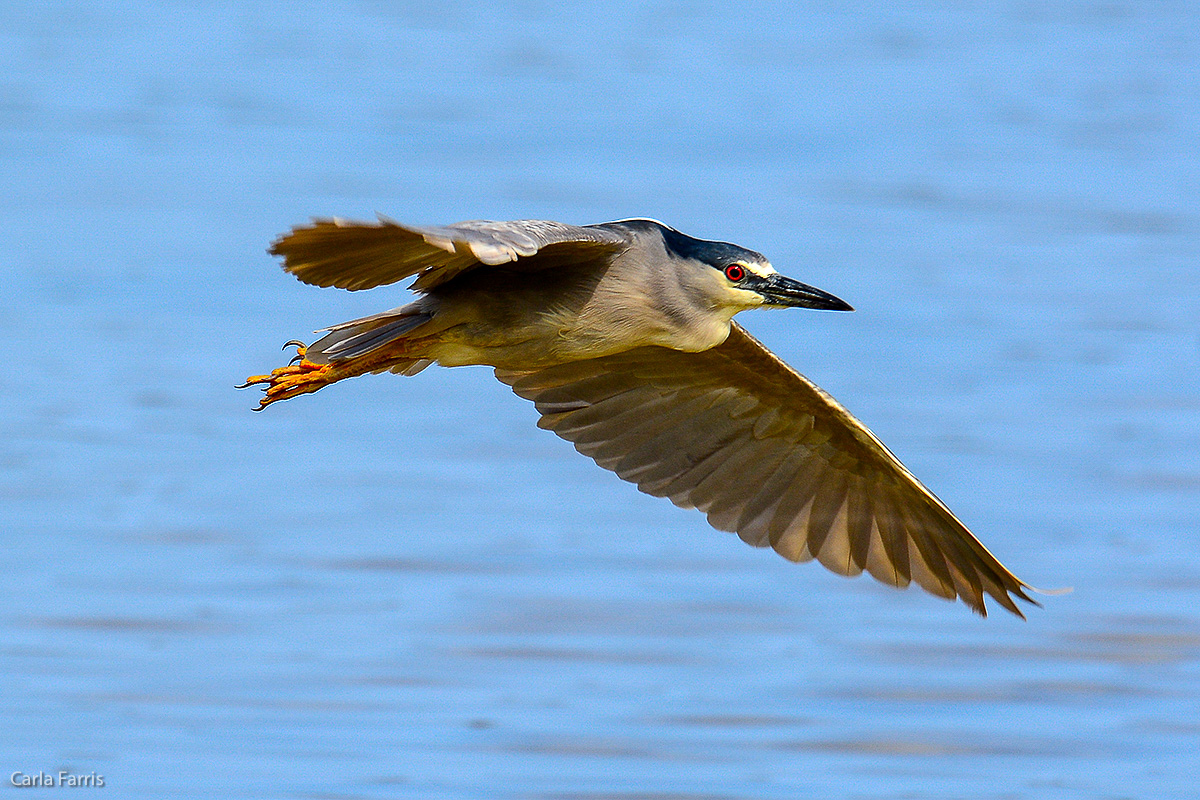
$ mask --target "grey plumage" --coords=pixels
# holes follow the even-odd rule
[[[447,226],[405,226],[382,217],[377,224],[362,224],[337,220],[319,220],[276,241],[270,252],[283,256],[289,251],[304,250],[304,259],[286,266],[300,280],[317,286],[361,290],[389,284],[420,273],[412,289],[425,292],[447,281],[462,271],[481,265],[499,265],[527,258],[552,245],[566,245],[576,252],[598,247],[615,247],[624,243],[621,236],[600,226],[581,227],[543,220],[524,220],[509,222],[469,221]]]
[[[843,576],[867,572],[885,584],[902,587],[914,582],[938,597],[959,598],[986,615],[985,595],[1020,616],[1014,598],[1033,602],[1019,581],[843,406],[780,360],[731,320],[737,312],[762,305],[849,310],[843,300],[778,274],[761,254],[731,244],[695,239],[652,220],[627,220],[584,227],[534,220],[414,227],[383,220],[376,224],[321,221],[296,229],[272,245],[287,270],[306,282],[349,289],[371,288],[415,275],[416,301],[396,309],[332,327],[325,337],[302,351],[298,363],[249,380],[267,388],[261,407],[354,375],[387,370],[412,375],[433,360],[444,365],[487,364],[519,395],[536,403],[543,426],[643,491],[707,513],[710,524],[795,561],[816,560]]]

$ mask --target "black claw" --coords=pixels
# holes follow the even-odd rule
[[[306,344],[302,341],[293,339],[285,343],[281,349],[287,350],[286,349],[291,346],[294,346],[298,348],[306,348]]]
[[[304,359],[304,355],[298,354],[289,361],[288,366],[294,365],[300,362]]]

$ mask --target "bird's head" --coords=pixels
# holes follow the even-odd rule
[[[696,239],[664,226],[663,236],[668,254],[688,276],[686,282],[695,291],[702,292],[713,308],[729,309],[733,312],[759,307],[792,307],[852,312],[853,307],[836,296],[778,273],[764,256],[754,251],[729,243]]]

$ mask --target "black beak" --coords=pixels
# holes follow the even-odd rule
[[[767,305],[837,311],[853,311],[852,306],[834,295],[776,273],[765,277],[755,277],[750,287],[764,297]]]

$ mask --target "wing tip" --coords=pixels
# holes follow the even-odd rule
[[[1051,590],[1043,590],[1014,578],[1013,584],[997,591],[989,588],[985,593],[1006,610],[1023,620],[1027,620],[1026,616],[1018,605],[1014,602],[1014,598],[1039,609],[1044,608],[1043,604],[1036,599],[1030,596],[1028,592],[1046,596],[1055,596],[1069,593],[1074,590],[1069,587]],[[977,606],[963,596],[964,602],[982,617],[987,617],[987,609],[982,599]]]

